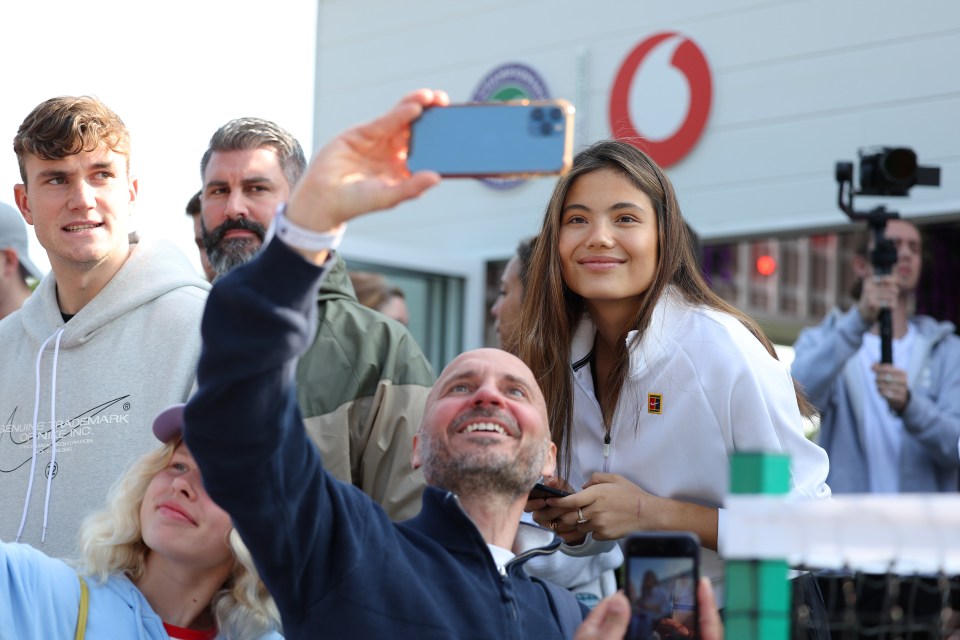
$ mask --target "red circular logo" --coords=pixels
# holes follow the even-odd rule
[[[612,91],[609,112],[611,130],[614,137],[630,143],[645,151],[662,167],[670,166],[684,157],[694,146],[704,130],[710,109],[712,97],[712,80],[706,57],[692,40],[674,32],[664,32],[649,37],[632,50],[619,69]],[[689,86],[689,103],[686,115],[679,127],[665,139],[656,140],[644,135],[632,121],[630,109],[630,89],[644,60],[660,45],[671,38],[680,38],[681,42],[676,47],[668,63],[683,75]],[[654,94],[651,99],[658,99]]]

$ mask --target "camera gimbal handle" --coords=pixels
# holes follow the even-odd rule
[[[871,263],[875,275],[889,275],[897,261],[897,250],[895,244],[884,236],[887,220],[900,217],[897,212],[888,211],[884,205],[865,212],[858,212],[853,209],[854,192],[852,182],[852,163],[837,163],[836,176],[839,183],[838,205],[853,221],[865,220],[870,228],[874,238],[874,247],[870,254]],[[881,341],[881,363],[892,364],[892,316],[890,308],[882,308],[878,315],[879,332]],[[847,201],[843,200],[846,186]]]

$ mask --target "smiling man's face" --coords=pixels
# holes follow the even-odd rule
[[[531,372],[522,361],[504,351],[493,349],[479,349],[460,355],[445,368],[427,400],[422,423],[414,442],[413,465],[422,468],[428,483],[463,495],[494,492],[516,498],[525,494],[541,475],[553,475],[556,446],[551,442],[544,398]]]

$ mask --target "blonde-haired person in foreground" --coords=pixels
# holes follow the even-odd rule
[[[0,542],[0,638],[53,638],[84,637],[88,640],[111,638],[252,640],[262,638],[278,638],[279,618],[272,600],[253,568],[249,555],[226,514],[206,495],[197,466],[181,438],[183,405],[173,405],[155,419],[152,431],[164,446],[141,457],[111,489],[106,507],[86,519],[81,529],[81,577],[65,563],[25,544]]]

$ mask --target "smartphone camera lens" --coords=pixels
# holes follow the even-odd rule
[[[557,107],[550,108],[550,118],[554,121],[560,121],[563,116],[561,109]]]
[[[534,121],[543,121],[544,117],[543,109],[539,108],[536,108],[532,110],[531,116]]]
[[[548,122],[541,122],[540,127],[541,135],[548,136],[552,133],[554,129],[554,125]]]

